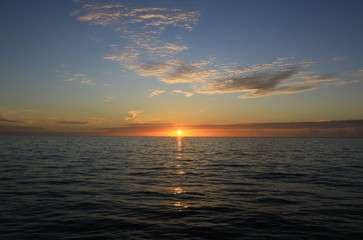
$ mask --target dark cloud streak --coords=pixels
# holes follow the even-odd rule
[[[184,129],[188,129],[193,132],[202,136],[223,136],[246,137],[354,137],[363,138],[363,120],[341,120],[339,121],[302,122],[287,122],[265,123],[251,123],[219,125],[187,125],[183,126]],[[103,128],[98,130],[106,135],[135,136],[145,136],[159,133],[165,131],[169,131],[175,128],[175,124],[130,124],[122,127],[112,128]]]
[[[61,124],[70,125],[85,125],[91,123],[87,121],[73,121],[63,120],[59,120],[54,122],[57,124]]]
[[[1,117],[0,118],[0,122],[16,123],[21,123],[25,121],[20,120],[12,119]]]

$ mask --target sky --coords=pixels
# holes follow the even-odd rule
[[[123,1],[71,0],[14,0],[0,2],[0,26],[2,31],[0,41],[0,135],[99,135],[122,136],[174,136],[179,128],[184,136],[319,137],[363,137],[363,60],[362,1],[309,0],[301,1],[266,0],[133,0]]]

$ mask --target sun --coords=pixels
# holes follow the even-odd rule
[[[176,132],[178,136],[182,136],[183,134],[183,130],[179,130],[181,129],[177,130],[177,132]]]

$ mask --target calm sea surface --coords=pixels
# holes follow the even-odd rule
[[[223,138],[186,138],[90,137],[0,137],[0,240],[41,239],[238,239],[363,239],[363,139]]]

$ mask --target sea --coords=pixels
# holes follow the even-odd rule
[[[0,141],[0,240],[45,239],[66,240],[87,239],[271,239],[363,239],[363,139],[323,138],[234,138],[158,137],[9,137],[1,136]]]

